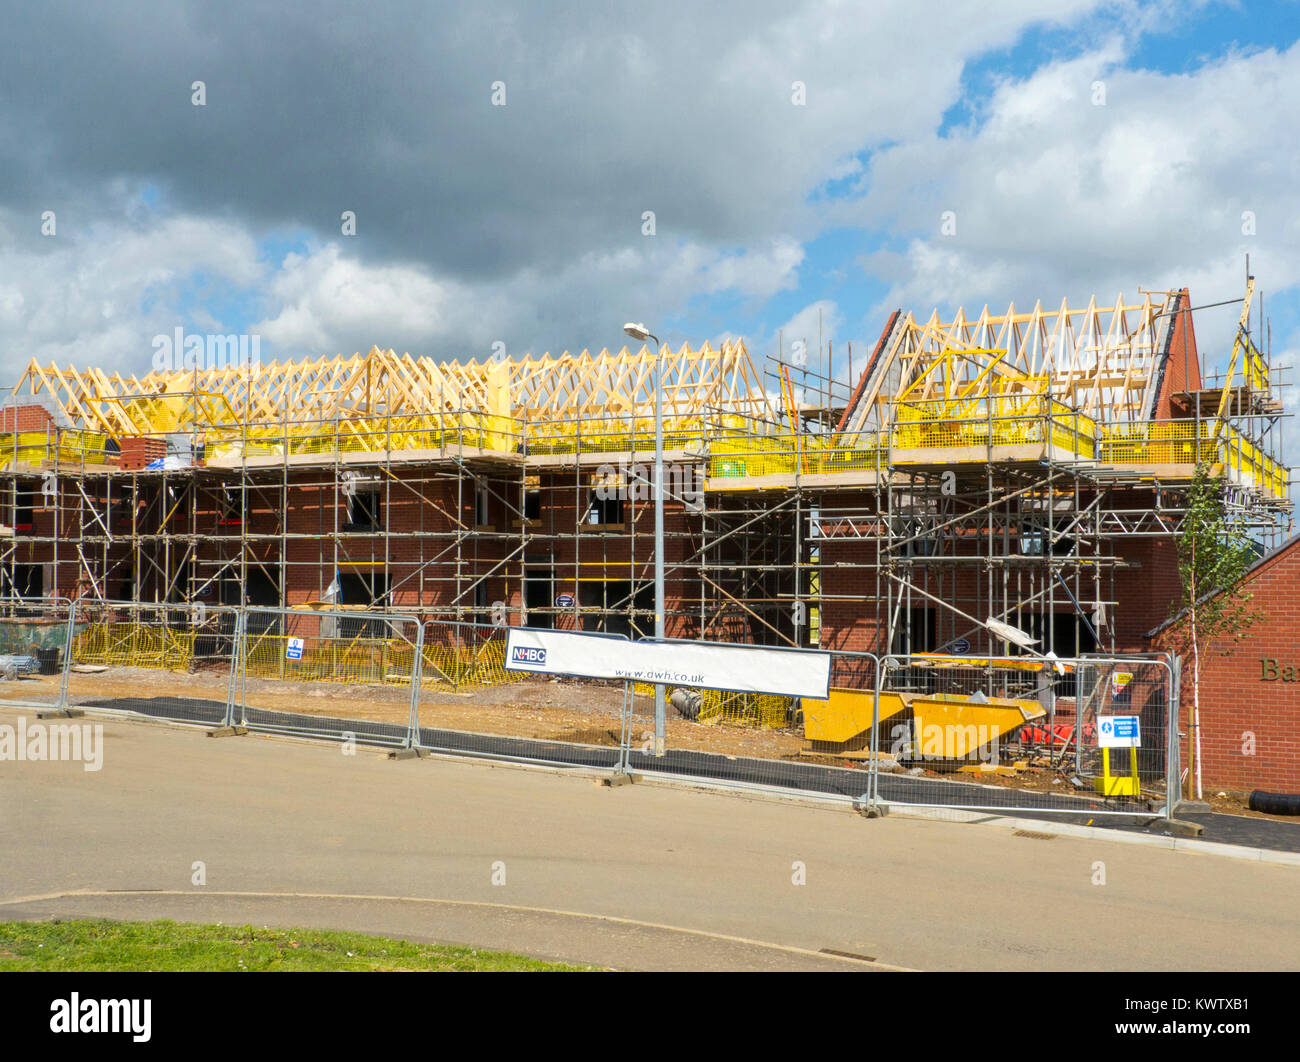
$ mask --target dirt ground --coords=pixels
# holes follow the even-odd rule
[[[623,697],[622,687],[558,681],[513,683],[460,693],[443,686],[423,686],[418,707],[421,726],[505,736],[537,738],[597,745],[618,745]],[[361,719],[405,725],[409,717],[410,691],[401,686],[279,681],[249,677],[246,702],[250,707]],[[133,667],[111,667],[103,673],[69,675],[69,701],[174,697],[224,701],[229,675],[223,670],[176,673]],[[775,730],[693,723],[681,718],[668,707],[667,736],[669,747],[772,759],[797,758],[804,744],[801,733],[793,729]],[[29,676],[13,690],[0,689],[0,699],[57,700],[59,677]],[[653,731],[653,696],[636,696],[633,739],[639,743]]]
[[[552,680],[511,683],[458,693],[445,686],[425,685],[420,692],[419,719],[422,726],[503,736],[535,738],[593,745],[618,745],[623,690],[613,685]],[[399,685],[361,685],[321,682],[297,682],[248,678],[247,705],[273,710],[354,718],[405,725],[409,717],[409,690]],[[803,753],[805,743],[799,728],[769,729],[695,723],[682,718],[668,707],[667,746],[720,754],[865,769],[865,760]],[[112,667],[103,673],[69,675],[70,701],[174,697],[224,701],[229,673],[223,668],[184,673],[130,667]],[[1085,794],[1047,766],[1011,776],[923,770],[923,776],[1041,792]],[[0,683],[0,700],[57,701],[59,676],[26,676],[10,689]],[[1272,819],[1280,818],[1249,810],[1247,794],[1211,791],[1205,797],[1214,812]],[[653,733],[653,696],[636,695],[633,742],[645,742]]]

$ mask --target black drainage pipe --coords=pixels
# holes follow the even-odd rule
[[[1286,815],[1300,815],[1300,794],[1282,794],[1272,793],[1256,790],[1251,793],[1249,799],[1249,806],[1250,810],[1271,814]]]

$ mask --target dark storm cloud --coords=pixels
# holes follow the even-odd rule
[[[559,262],[613,239],[637,240],[642,210],[658,210],[662,227],[684,238],[732,244],[779,230],[799,205],[772,193],[805,164],[803,136],[790,125],[789,70],[736,71],[729,84],[720,79],[724,46],[741,26],[761,26],[790,10],[783,4],[745,4],[704,13],[693,5],[655,5],[655,25],[647,25],[643,5],[599,5],[580,12],[547,4],[488,10],[480,4],[329,4],[31,5],[6,18],[0,109],[10,133],[1,147],[10,203],[34,204],[121,176],[160,183],[172,204],[183,210],[234,215],[265,225],[299,224],[328,236],[338,234],[341,211],[356,211],[362,252],[424,261],[443,274],[479,277],[504,269]],[[191,83],[206,82],[207,106],[191,105]],[[506,84],[507,107],[493,107],[491,85]]]
[[[1038,0],[956,4],[934,0],[730,0],[715,5],[503,2],[488,4],[44,3],[7,11],[0,40],[0,343],[19,356],[134,364],[154,332],[199,315],[234,317],[287,356],[356,350],[377,343],[442,355],[483,352],[498,339],[514,350],[613,343],[626,313],[664,321],[714,297],[748,300],[732,331],[745,330],[771,294],[797,288],[809,241],[839,223],[879,230],[888,219],[819,193],[831,182],[865,196],[865,152],[933,137],[960,92],[967,59],[1013,43],[1036,22],[1079,23],[1104,0],[1067,0],[1044,15]],[[201,285],[208,278],[242,293],[233,310]],[[59,240],[41,238],[37,220],[43,210],[58,210]],[[266,254],[269,238],[287,234],[294,254]],[[356,212],[358,239],[340,236],[343,211]],[[642,237],[642,212],[655,211],[657,239]],[[495,81],[506,83],[507,107],[491,106]],[[190,103],[195,80],[206,85],[206,107]],[[144,206],[149,185],[160,190],[162,210]],[[899,207],[898,228],[915,228],[917,220]],[[887,191],[913,180],[894,168]],[[793,104],[796,81],[807,105]]]

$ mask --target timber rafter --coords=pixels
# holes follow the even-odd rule
[[[141,377],[30,363],[14,391],[15,399],[47,394],[74,425],[117,437],[194,430],[204,425],[306,423],[354,418],[467,412],[520,417],[535,422],[613,416],[653,416],[656,351],[650,349],[531,355],[515,359],[443,362],[373,348],[366,355],[146,374]],[[760,417],[773,414],[761,382],[742,341],[726,341],[719,350],[706,343],[697,350],[664,348],[664,409],[667,416],[701,416],[713,410]]]
[[[841,425],[844,432],[872,430],[891,423],[891,404],[898,398],[972,398],[979,392],[1005,394],[1041,392],[1108,425],[1150,420],[1155,406],[1162,321],[1174,295],[1146,293],[1139,303],[1125,303],[1122,294],[1110,305],[1098,305],[1094,296],[1084,308],[1071,307],[1065,299],[1057,309],[1045,309],[1041,301],[1027,314],[1010,305],[1005,313],[992,314],[987,306],[973,319],[960,308],[950,321],[942,320],[937,310],[923,321],[908,313],[891,338]]]

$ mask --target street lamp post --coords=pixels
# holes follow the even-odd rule
[[[657,337],[650,333],[644,324],[628,322],[624,327],[625,334],[641,342],[653,338],[656,348],[655,371],[655,461],[654,482],[655,506],[655,640],[662,640],[665,635],[664,525],[663,413],[662,345]],[[665,688],[662,683],[655,683],[655,717],[654,756],[664,756],[666,740],[666,719]]]

